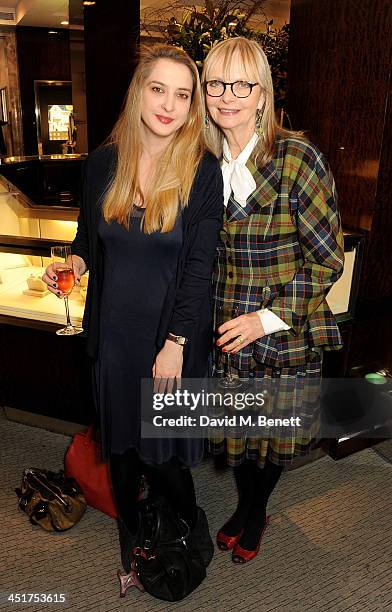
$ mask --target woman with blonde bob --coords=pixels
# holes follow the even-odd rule
[[[197,507],[190,467],[196,465],[203,457],[203,441],[199,439],[148,439],[141,436],[141,379],[153,377],[158,388],[164,390],[166,380],[204,376],[211,343],[212,324],[211,283],[214,255],[223,213],[222,180],[218,160],[205,150],[202,134],[203,118],[200,82],[195,64],[182,50],[166,45],[141,47],[140,59],[128,91],[123,110],[106,144],[89,155],[86,165],[77,234],[72,246],[72,260],[76,283],[88,269],[89,277],[83,326],[87,333],[87,351],[93,362],[95,397],[100,420],[103,461],[109,461],[114,494],[119,514],[120,540],[124,570],[130,571],[132,558],[131,551],[138,525],[137,504],[142,474],[146,476],[151,488],[166,498],[176,513],[187,523],[207,566],[214,551],[204,511]],[[51,291],[62,297],[53,268],[49,265],[44,277]]]
[[[220,377],[232,369],[230,384],[259,383],[269,387],[270,403],[265,405],[271,417],[303,416],[299,427],[297,422],[289,429],[259,430],[259,434],[212,438],[209,446],[214,454],[226,453],[227,463],[233,467],[238,493],[238,505],[233,515],[218,532],[217,543],[222,550],[231,550],[233,563],[246,563],[258,554],[262,536],[268,523],[267,502],[279,479],[285,465],[291,464],[296,456],[307,454],[316,442],[318,399],[323,350],[339,349],[342,343],[339,330],[325,299],[328,291],[342,273],[344,257],[342,232],[333,177],[323,154],[301,134],[280,128],[275,119],[273,86],[267,58],[259,45],[254,41],[239,37],[225,40],[212,48],[204,64],[202,77],[206,109],[205,119],[207,142],[222,164],[225,211],[213,281],[216,325],[219,336],[214,352],[213,374]],[[227,365],[226,353],[230,353],[231,367]],[[231,314],[222,318],[222,311]]]

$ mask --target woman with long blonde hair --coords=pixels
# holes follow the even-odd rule
[[[212,330],[211,280],[214,256],[223,211],[222,182],[219,163],[205,148],[202,135],[203,119],[200,82],[195,64],[184,51],[167,45],[141,47],[140,59],[128,91],[123,110],[106,144],[90,155],[86,164],[77,234],[72,246],[72,258],[76,282],[89,269],[89,279],[83,327],[87,332],[87,351],[93,361],[95,397],[101,426],[102,456],[110,465],[114,494],[120,518],[120,539],[124,569],[129,572],[132,560],[131,551],[137,529],[137,504],[142,474],[146,476],[151,488],[166,498],[178,516],[187,523],[207,566],[211,558],[213,549],[204,512],[197,506],[190,468],[203,459],[202,439],[150,439],[141,437],[141,380],[153,377],[158,387],[163,389],[166,380],[205,376]],[[51,291],[61,296],[53,269],[50,265],[43,277]]]
[[[301,421],[288,428],[244,431],[243,435],[211,438],[211,451],[215,454],[225,453],[229,465],[233,467],[238,493],[238,504],[233,515],[218,532],[217,543],[222,550],[231,550],[234,563],[245,563],[257,556],[262,536],[268,523],[267,504],[285,466],[291,464],[297,455],[306,455],[316,443],[318,400],[323,350],[340,349],[341,339],[338,327],[325,299],[328,291],[342,273],[344,256],[342,234],[333,177],[323,154],[301,134],[280,128],[275,120],[273,84],[267,59],[258,42],[239,37],[225,40],[212,48],[204,64],[202,79],[205,93],[207,142],[222,164],[225,212],[218,248],[218,256],[213,278],[215,310],[219,338],[216,343],[213,369],[215,376],[222,377],[228,371],[226,385],[255,384],[270,385],[269,402],[265,404],[271,418],[275,417],[284,423],[301,414]],[[231,313],[222,320],[220,313],[225,311]],[[230,352],[230,365],[225,357]]]

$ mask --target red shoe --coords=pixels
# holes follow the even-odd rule
[[[224,533],[222,529],[218,531],[216,539],[218,548],[223,551],[228,551],[233,549],[242,535],[243,529],[236,535],[234,536],[229,536]]]
[[[265,525],[260,535],[259,541],[256,549],[252,550],[247,550],[241,547],[237,542],[234,547],[232,554],[232,561],[237,564],[242,564],[252,560],[252,559],[256,557],[259,551],[262,539],[269,522],[270,517],[267,515]]]

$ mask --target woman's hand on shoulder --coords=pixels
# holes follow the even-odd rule
[[[218,347],[223,346],[222,351],[234,354],[256,340],[264,336],[265,332],[259,316],[256,312],[246,314],[242,315],[224,323],[217,329],[220,336],[216,343]]]
[[[183,347],[169,340],[166,340],[165,344],[159,352],[153,365],[152,372],[153,378],[155,379],[154,386],[154,391],[162,393],[166,391],[170,393],[173,388],[174,380],[176,380],[178,386],[182,374],[183,360]]]

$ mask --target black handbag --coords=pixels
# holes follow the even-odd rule
[[[206,576],[205,564],[197,548],[192,545],[188,525],[174,514],[167,502],[162,499],[146,499],[139,503],[139,527],[136,545],[132,551],[133,560],[130,573],[125,576],[118,572],[121,585],[121,596],[125,596],[129,586],[136,586],[139,590],[147,592],[156,598],[167,601],[178,601],[183,599],[199,586]]]
[[[66,478],[62,470],[56,473],[42,469],[28,468],[23,473],[21,487],[15,489],[18,499],[18,507],[28,515],[32,524],[41,526],[45,531],[64,531],[70,528],[78,522],[86,509],[86,501],[80,488],[74,479]]]

